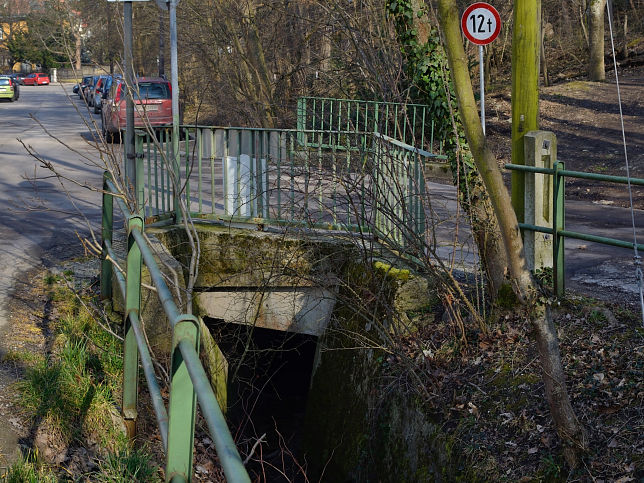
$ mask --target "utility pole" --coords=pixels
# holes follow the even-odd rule
[[[138,195],[136,173],[136,163],[134,139],[134,104],[133,100],[134,88],[133,57],[133,5],[132,1],[123,1],[124,23],[124,77],[126,88],[126,117],[125,142],[125,169],[127,189],[131,190],[132,198],[138,202]],[[141,206],[136,206],[137,211],[143,208]]]
[[[177,22],[176,11],[178,0],[170,0],[168,3],[169,8],[171,61],[171,76],[172,98],[172,113],[173,119],[172,123],[173,155],[176,184],[174,188],[175,218],[175,223],[179,225],[182,220],[182,216],[180,204],[180,195],[181,189],[180,170],[179,163],[180,159],[179,150],[179,97],[178,74],[177,28]]]
[[[540,50],[541,0],[517,0],[514,4],[513,27],[512,60],[512,164],[525,165],[524,144],[524,136],[528,131],[538,130],[539,112],[538,84],[539,74]],[[511,179],[512,193],[512,204],[519,222],[524,222],[524,182],[525,176],[523,172],[512,171]]]
[[[159,41],[158,64],[158,73],[160,77],[165,77],[165,38],[164,17],[163,10],[159,9]]]

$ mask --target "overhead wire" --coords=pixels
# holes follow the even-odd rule
[[[624,153],[630,208],[633,235],[634,263],[640,298],[640,306],[642,318],[642,324],[644,327],[644,275],[642,271],[642,258],[639,254],[638,249],[636,228],[631,180],[630,175],[630,169],[624,123],[624,118],[622,106],[621,92],[620,88],[614,41],[612,15],[612,4],[611,0],[607,0],[606,4],[608,17],[613,63],[617,92]]]

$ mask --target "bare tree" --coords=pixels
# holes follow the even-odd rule
[[[564,444],[564,456],[571,467],[576,467],[580,461],[578,455],[586,446],[584,430],[576,417],[569,399],[557,338],[548,303],[542,299],[524,258],[522,241],[517,220],[494,155],[486,144],[479,120],[460,34],[458,10],[454,0],[439,0],[440,20],[459,106],[469,144],[491,200],[502,232],[513,289],[534,329],[534,335],[541,362],[546,396],[557,431]]]

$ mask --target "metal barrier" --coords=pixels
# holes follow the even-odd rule
[[[434,122],[431,118],[431,109],[428,105],[344,99],[313,97],[299,97],[297,104],[297,130],[300,144],[312,147],[343,149],[347,148],[340,138],[342,132],[362,133],[366,136],[373,132],[378,132],[409,145],[418,146],[429,152],[434,152]],[[307,139],[306,132],[324,133],[323,135]],[[438,141],[438,153],[442,155],[442,141]]]
[[[227,480],[231,482],[251,482],[248,476],[199,358],[199,322],[194,316],[180,312],[156,262],[154,256],[143,235],[144,223],[142,216],[131,212],[107,173],[104,174],[102,226],[103,244],[101,279],[101,297],[111,298],[112,261],[117,259],[112,246],[113,222],[113,200],[115,199],[126,220],[128,233],[126,272],[125,276],[118,270],[114,271],[125,305],[124,362],[122,409],[129,435],[133,435],[137,412],[139,361],[143,369],[166,456],[166,481],[185,482],[192,480],[192,469],[196,407],[197,400],[207,424]],[[173,331],[169,397],[167,412],[139,318],[141,298],[141,278],[142,262],[147,265],[151,279]]]
[[[425,163],[431,160],[445,160],[445,156],[433,154],[379,133],[374,133],[373,173],[374,178],[373,203],[375,209],[374,228],[380,237],[387,241],[394,242],[396,246],[404,249],[410,245],[418,245],[418,240],[425,244],[426,218],[425,207],[427,203],[427,195],[424,170]]]
[[[373,133],[338,133],[346,149],[325,149],[319,144],[316,149],[299,144],[298,137],[303,134],[293,130],[281,130],[200,126],[182,126],[178,175],[180,188],[191,216],[198,218],[279,225],[293,225],[317,228],[357,231],[366,229],[362,222],[369,207],[363,204],[353,205],[352,198],[354,193],[365,192],[372,181],[370,173],[366,171],[367,161],[373,153]],[[175,209],[172,178],[173,174],[171,132],[165,128],[157,131],[155,136],[143,132],[137,133],[137,156],[143,158],[145,186],[145,215],[160,218],[173,216]],[[305,132],[306,137],[322,139],[324,133]]]
[[[599,243],[611,246],[634,249],[634,243],[616,239],[571,231],[565,229],[565,202],[564,185],[565,177],[587,179],[624,184],[629,184],[629,178],[625,177],[575,171],[565,170],[563,162],[558,161],[553,164],[553,168],[542,168],[512,164],[506,164],[504,168],[527,173],[552,175],[554,179],[553,202],[553,227],[519,223],[521,229],[553,235],[553,275],[554,291],[557,296],[563,296],[565,292],[564,245],[565,238],[570,238]],[[630,184],[644,186],[644,179],[630,178]],[[638,250],[644,250],[644,244],[637,244]]]

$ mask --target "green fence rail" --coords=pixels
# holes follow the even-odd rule
[[[122,410],[128,432],[132,437],[137,414],[139,363],[143,370],[166,456],[166,481],[187,482],[192,480],[192,470],[196,405],[198,400],[203,417],[206,421],[227,481],[234,482],[251,482],[248,476],[216,399],[208,378],[199,359],[199,322],[193,315],[180,312],[155,260],[154,255],[143,234],[144,222],[142,216],[131,212],[106,172],[104,179],[102,220],[103,248],[101,280],[101,296],[109,299],[112,295],[112,260],[118,260],[112,246],[113,224],[113,203],[115,199],[126,221],[128,237],[125,276],[118,270],[113,270],[125,305],[124,346],[124,364]],[[140,320],[141,288],[141,274],[143,262],[147,266],[155,289],[172,329],[172,350],[168,409],[166,409]]]
[[[181,126],[181,134],[178,184],[188,210],[194,218],[200,218],[279,225],[289,224],[317,228],[357,231],[365,228],[361,223],[369,206],[352,204],[353,193],[366,191],[372,179],[366,169],[373,149],[373,134],[369,132],[369,142],[365,146],[363,133],[342,133],[341,138],[346,150],[305,147],[298,142],[298,131],[243,128],[224,128],[208,126]],[[137,133],[137,155],[143,159],[145,186],[145,215],[160,218],[171,216],[175,213],[170,129],[162,128],[153,135],[143,132]],[[322,139],[324,134],[320,132],[305,132],[306,137]]]
[[[431,109],[428,105],[345,99],[314,97],[299,97],[297,104],[297,129],[299,144],[314,147],[345,149],[346,147],[341,138],[343,132],[362,133],[367,138],[371,132],[378,132],[409,145],[417,146],[429,152],[442,154],[442,141],[434,142],[434,122],[431,115]],[[311,138],[306,135],[306,131],[324,134]]]
[[[346,149],[325,148],[322,141],[328,133],[305,131],[197,126],[182,126],[181,156],[179,174],[180,188],[192,217],[237,222],[368,232],[375,228],[381,238],[405,246],[412,236],[416,237],[425,232],[425,215],[423,207],[425,196],[424,166],[430,162],[444,162],[447,157],[423,150],[381,133],[346,132],[336,133]],[[136,149],[144,167],[146,216],[159,218],[170,217],[174,212],[173,165],[170,161],[171,137],[169,130],[162,129],[154,136],[142,132],[137,134]],[[318,139],[316,146],[299,144],[302,137],[306,139]]]
[[[397,247],[404,249],[409,246],[419,246],[419,239],[422,245],[426,245],[427,229],[425,206],[429,205],[424,166],[430,161],[445,160],[445,156],[435,154],[415,147],[380,133],[374,133],[373,168],[374,188],[371,194],[374,208],[373,226],[379,237],[385,241],[393,242]]]
[[[565,238],[570,238],[593,242],[611,246],[634,249],[635,245],[633,242],[567,230],[565,228],[565,199],[564,186],[566,177],[577,178],[616,183],[644,186],[644,179],[632,178],[566,170],[563,162],[559,161],[553,163],[553,168],[542,168],[512,164],[505,164],[506,169],[535,174],[546,174],[554,177],[553,204],[553,227],[543,226],[519,223],[521,229],[534,231],[553,235],[553,273],[554,291],[559,296],[563,296],[565,292],[565,275],[564,258]],[[644,244],[637,244],[637,250],[644,250]]]

